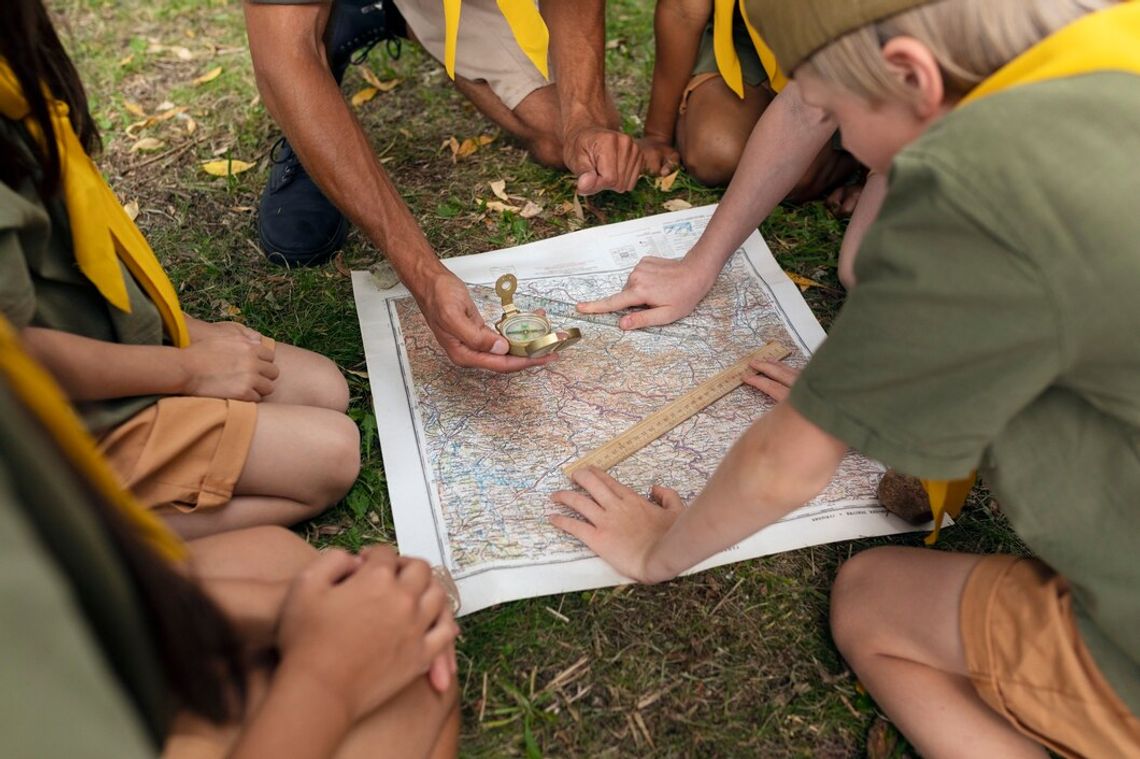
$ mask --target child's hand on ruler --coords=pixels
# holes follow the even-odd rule
[[[650,577],[647,570],[648,561],[655,544],[671,527],[685,507],[675,490],[655,485],[651,493],[653,501],[645,498],[596,467],[587,467],[574,472],[573,481],[587,492],[560,491],[553,494],[553,500],[577,513],[583,519],[557,514],[549,516],[553,525],[578,538],[620,573],[638,582],[656,582],[659,578]]]

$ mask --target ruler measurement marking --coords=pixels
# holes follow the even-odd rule
[[[607,470],[629,457],[680,424],[698,413],[742,384],[746,375],[753,374],[748,365],[755,360],[779,361],[791,352],[780,343],[772,342],[739,360],[727,369],[700,384],[692,390],[667,404],[593,451],[564,467],[563,471],[569,477],[577,470],[585,466],[592,465]]]

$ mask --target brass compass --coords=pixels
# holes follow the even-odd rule
[[[495,329],[509,341],[509,354],[522,357],[538,358],[564,349],[577,342],[581,337],[581,331],[576,328],[554,329],[546,318],[540,313],[521,311],[513,304],[513,297],[518,285],[517,278],[511,274],[505,274],[497,280],[495,288],[503,307],[503,315],[495,324]]]

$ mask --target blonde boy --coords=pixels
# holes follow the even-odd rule
[[[754,0],[764,35],[809,102],[838,118],[847,147],[863,162],[890,175],[890,192],[855,264],[859,281],[827,340],[788,394],[791,373],[770,365],[755,385],[785,400],[744,435],[688,510],[669,489],[655,488],[653,504],[594,469],[575,478],[592,496],[566,492],[555,497],[587,520],[553,517],[626,574],[642,581],[662,581],[777,519],[819,492],[850,446],[909,474],[936,479],[960,478],[978,465],[1017,532],[1040,559],[955,554],[923,549],[885,548],[864,552],[843,566],[833,591],[832,628],[838,646],[870,693],[924,756],[1045,757],[1044,746],[1065,756],[1140,756],[1140,569],[1133,543],[1140,534],[1140,283],[1140,170],[1140,4],[1087,0]]]

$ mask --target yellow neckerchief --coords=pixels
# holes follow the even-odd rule
[[[725,82],[740,98],[744,98],[744,90],[742,68],[735,46],[733,36],[733,17],[737,0],[714,0],[713,13],[713,26],[714,52],[718,70]],[[786,86],[788,80],[778,66],[775,55],[760,35],[750,20],[745,7],[745,0],[739,0],[739,8],[746,27],[773,90],[778,93]]]
[[[1016,86],[1098,72],[1116,71],[1140,74],[1140,2],[1129,1],[1112,7],[1088,14],[1057,31],[1016,58],[981,83],[959,103],[959,107],[982,98]]]
[[[958,107],[1017,86],[1105,71],[1121,71],[1140,75],[1140,3],[1130,0],[1111,8],[1088,14],[1057,31],[1016,58],[981,83],[959,103]],[[922,480],[930,500],[936,527],[926,541],[929,545],[937,540],[943,512],[957,518],[975,479],[973,472],[967,479],[955,481]]]
[[[176,292],[146,240],[127,214],[91,159],[84,151],[69,121],[67,104],[50,99],[51,118],[61,162],[62,185],[69,218],[75,258],[80,270],[110,304],[121,311],[129,313],[131,308],[120,260],[143,288],[160,313],[168,335],[174,345],[182,348],[190,342]],[[18,81],[6,61],[0,58],[0,114],[14,121],[22,121],[36,139],[42,139],[43,132],[32,118]]]
[[[25,353],[13,329],[4,317],[0,315],[0,376],[4,377],[18,399],[41,424],[80,477],[84,479],[96,495],[115,507],[126,520],[155,551],[171,562],[183,560],[187,555],[185,544],[171,532],[159,518],[136,502],[123,488],[97,449],[95,443],[70,406],[55,381]]]
[[[549,32],[534,0],[497,0],[498,8],[505,18],[520,48],[545,79],[549,79],[548,60]],[[445,41],[444,64],[449,77],[454,80],[458,32],[462,0],[443,0],[445,27]]]

